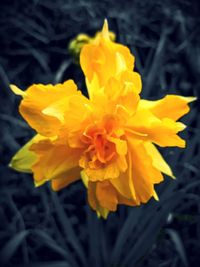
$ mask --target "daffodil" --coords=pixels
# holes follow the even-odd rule
[[[107,22],[105,22],[102,32],[97,35],[92,42],[83,46],[80,56],[80,63],[86,78],[86,82],[88,89],[89,99],[82,95],[73,81],[69,80],[62,84],[52,85],[46,85],[36,84],[23,91],[13,85],[11,87],[14,92],[22,97],[19,109],[21,114],[28,123],[37,133],[12,159],[10,166],[16,170],[33,173],[35,185],[39,186],[49,180],[53,190],[58,191],[73,182],[81,179],[87,188],[89,205],[101,216],[106,217],[110,211],[116,211],[118,204],[133,206],[145,203],[152,197],[158,199],[154,186],[164,180],[163,173],[174,178],[173,173],[158,150],[157,146],[165,147],[172,146],[185,147],[185,141],[177,135],[186,126],[177,120],[189,111],[188,103],[194,100],[194,97],[185,97],[174,95],[168,95],[161,100],[151,101],[141,99],[140,94],[142,86],[140,75],[133,71],[134,65],[134,58],[129,49],[123,45],[115,43],[110,39]]]

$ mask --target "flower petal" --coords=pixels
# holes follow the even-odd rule
[[[53,190],[55,191],[59,191],[59,190],[80,179],[80,169],[79,167],[75,167],[66,172],[60,174],[55,178],[51,180],[51,185]]]
[[[196,97],[186,97],[175,95],[168,95],[163,98],[159,100],[155,101],[141,100],[140,104],[143,108],[147,108],[148,109],[156,116],[161,119],[164,118],[169,118],[176,121],[184,115],[189,112],[190,108],[189,109],[188,103],[189,103],[197,99]]]
[[[21,148],[13,157],[9,165],[9,167],[10,167],[18,171],[23,172],[32,173],[32,169],[31,168],[33,164],[37,161],[37,155],[33,152],[29,150],[32,144],[36,143],[44,139],[45,138],[39,135],[37,135],[34,137]]]
[[[127,153],[127,145],[126,141],[121,139],[112,137],[108,137],[107,139],[113,143],[115,144],[116,148],[116,152],[120,155],[126,155]]]
[[[17,95],[19,95],[23,97],[27,96],[26,95],[26,92],[22,90],[15,85],[11,84],[10,87],[13,92]]]
[[[127,132],[128,132],[137,138],[139,138],[142,140],[153,142],[160,146],[164,147],[167,146],[172,146],[185,147],[185,141],[178,136],[177,133],[181,131],[185,128],[185,127],[184,123],[176,122],[169,118],[165,118],[161,119],[157,118],[150,110],[146,109],[144,109],[140,107],[134,115],[127,124]]]
[[[107,218],[109,211],[109,210],[101,206],[100,205],[100,204],[96,196],[96,183],[94,182],[89,182],[88,185],[88,201],[91,208],[96,211],[98,216],[101,217],[101,216],[105,219]]]
[[[131,54],[128,48],[120,44],[115,43],[109,38],[109,34],[108,30],[107,23],[105,22],[102,33],[97,35],[93,42],[84,46],[81,51],[80,57],[80,61],[81,67],[85,75],[89,82],[91,82],[95,74],[97,75],[100,87],[106,84],[109,78],[114,76],[126,69],[132,70],[134,65],[134,58]],[[90,96],[90,91],[89,94]]]
[[[54,86],[49,84],[49,85],[36,84],[29,87],[25,92],[21,93],[23,99],[20,105],[19,110],[21,114],[24,118],[30,125],[33,128],[42,135],[47,136],[52,136],[56,135],[60,126],[62,121],[60,121],[67,106],[66,98],[79,93],[75,84],[71,79],[62,84],[58,84]],[[19,94],[19,90],[12,86],[12,90]]]
[[[143,144],[142,143],[134,142],[136,141],[132,138],[128,138],[128,142],[129,150],[131,154],[132,166],[132,176],[134,188],[135,189],[136,201],[138,203],[143,202],[141,203],[146,203],[152,196],[156,198],[157,198],[157,195],[155,194],[154,185],[163,181],[163,177],[160,171],[158,170],[153,166],[151,158],[146,151]]]
[[[114,163],[109,164],[103,167],[97,169],[93,169],[89,168],[85,169],[85,171],[87,175],[89,178],[89,180],[94,182],[97,181],[103,181],[107,179],[113,179],[118,177],[120,173],[120,170],[118,165],[115,161]],[[79,163],[82,168],[83,166],[80,161]]]
[[[170,167],[163,158],[159,151],[158,150],[153,144],[149,142],[145,142],[144,145],[146,150],[148,154],[152,159],[152,163],[154,167],[163,173],[169,175],[167,176],[172,176],[170,177],[175,178]]]
[[[67,173],[78,166],[78,162],[80,155],[80,151],[75,149],[71,149],[67,144],[56,144],[56,142],[49,140],[45,140],[31,146],[31,150],[35,152],[38,156],[38,160],[32,167],[34,175],[35,185],[39,186],[47,181],[63,177],[67,177]],[[79,177],[80,179],[80,174]]]
[[[110,107],[110,109],[113,105],[113,110],[116,110],[118,106],[122,106],[125,110],[126,109],[128,114],[132,115],[135,111],[137,107],[138,103],[140,99],[139,94],[141,90],[141,80],[140,75],[135,72],[128,71],[124,71],[117,77],[113,77],[109,79],[104,89],[104,92],[107,97],[108,101],[104,106]]]
[[[120,174],[117,178],[113,179],[110,180],[111,183],[121,195],[127,199],[132,200],[136,200],[136,196],[133,180],[134,171],[132,167],[132,161],[130,153],[128,153],[127,157],[128,167],[126,172]]]
[[[99,203],[101,207],[108,209],[110,211],[116,211],[118,202],[117,195],[117,193],[115,189],[110,183],[109,181],[104,181],[102,182],[97,182],[96,189],[96,196]]]

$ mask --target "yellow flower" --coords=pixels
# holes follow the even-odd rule
[[[140,75],[132,70],[134,59],[127,47],[112,42],[109,38],[107,23],[106,21],[102,31],[93,42],[84,46],[81,52],[81,66],[85,74],[90,98],[83,96],[72,80],[56,85],[32,85],[24,92],[15,86],[11,86],[12,90],[17,94],[21,95],[23,99],[18,110],[32,128],[36,130],[37,135],[24,146],[12,159],[10,166],[17,170],[33,173],[35,185],[39,186],[47,181],[51,182],[52,188],[56,191],[81,178],[88,191],[88,200],[91,207],[96,210],[98,215],[106,218],[110,211],[116,211],[118,203],[133,206],[145,203],[152,197],[158,200],[154,185],[163,181],[163,173],[174,178],[172,171],[159,152],[156,145],[163,147],[168,146],[185,147],[185,141],[176,134],[184,129],[185,125],[177,120],[189,111],[188,103],[196,98],[169,95],[160,100],[154,101],[141,100],[140,95],[142,85]]]

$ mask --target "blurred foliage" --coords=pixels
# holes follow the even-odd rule
[[[189,126],[183,135],[188,141],[186,150],[170,148],[163,154],[172,167],[177,178],[175,182],[166,177],[165,183],[157,186],[160,202],[151,201],[146,205],[134,208],[121,207],[117,213],[109,215],[107,221],[99,220],[87,205],[86,193],[82,183],[76,183],[58,193],[53,193],[47,185],[35,189],[30,175],[20,174],[8,169],[7,165],[12,155],[34,134],[19,115],[17,110],[19,99],[9,91],[9,83],[13,83],[24,89],[32,83],[58,83],[72,77],[85,93],[84,77],[77,65],[75,65],[67,48],[70,41],[80,33],[85,33],[93,36],[102,26],[104,18],[108,19],[111,30],[116,33],[118,42],[128,45],[136,58],[136,69],[141,73],[143,81],[143,98],[157,99],[167,94],[178,94],[186,96],[200,96],[200,38],[200,23],[199,14],[200,6],[198,1],[162,1],[134,0],[130,1],[48,0],[22,0],[16,1],[0,0],[0,102],[1,138],[0,151],[1,155],[0,168],[1,172],[0,201],[0,256],[1,266],[47,267],[72,267],[85,266],[126,267],[143,266],[147,267],[188,266],[199,266],[200,232],[200,181],[199,169],[200,161],[199,152],[200,146],[199,135],[200,129],[199,100],[193,104],[191,113],[182,120]]]

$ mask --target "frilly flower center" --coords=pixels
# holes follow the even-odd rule
[[[116,146],[115,140],[122,140],[123,136],[123,133],[119,133],[116,122],[113,118],[108,118],[100,125],[91,125],[87,127],[81,137],[81,141],[85,148],[83,155],[81,158],[79,163],[81,167],[85,168],[96,169],[102,168],[114,161],[115,161],[118,155],[117,151]]]
[[[96,169],[102,167],[113,160],[115,160],[114,159],[116,155],[116,151],[115,144],[112,142],[107,139],[109,139],[109,135],[106,131],[105,129],[99,129],[95,127],[90,127],[92,128],[87,129],[82,137],[82,141],[86,146],[87,147],[85,151],[84,150],[84,155],[82,159],[82,164],[84,161],[84,168],[86,164],[90,169]]]

